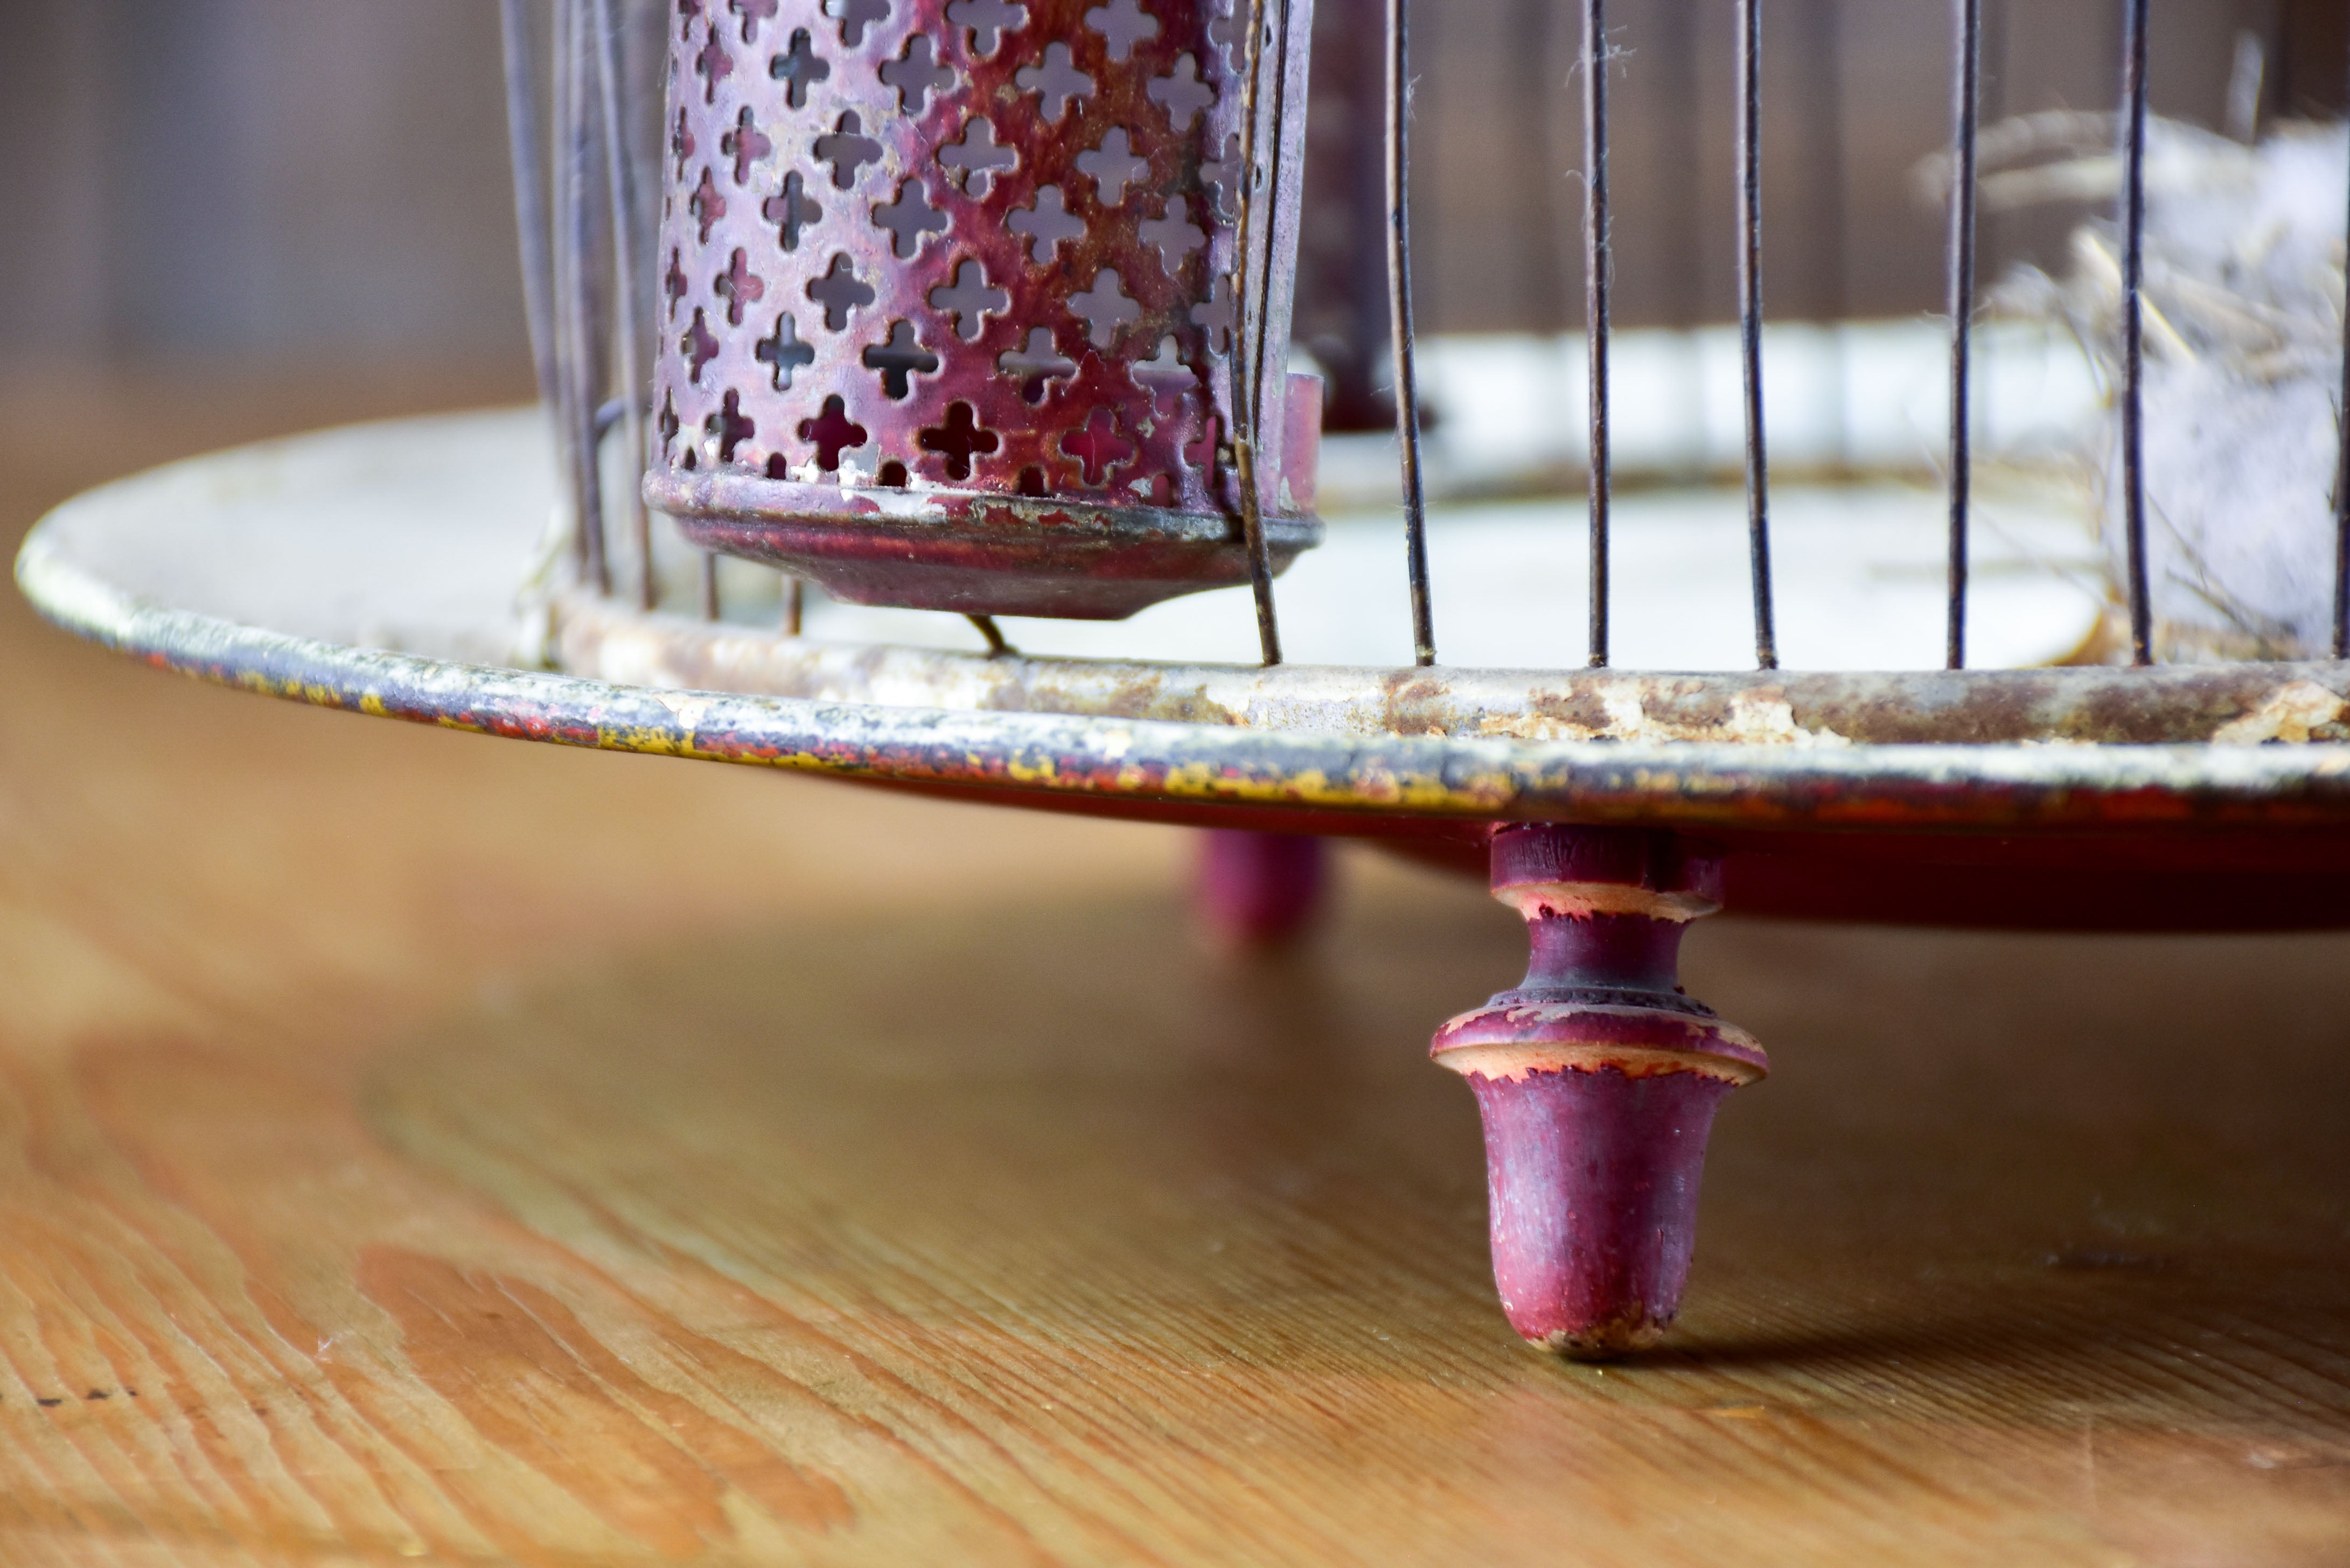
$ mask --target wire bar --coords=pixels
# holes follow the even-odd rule
[[[558,417],[566,433],[565,453],[571,476],[580,569],[586,581],[599,594],[609,595],[610,585],[595,431],[595,410],[600,405],[597,317],[598,304],[592,280],[596,205],[588,196],[598,154],[588,108],[590,46],[585,0],[560,0],[556,7],[554,269],[556,280],[555,356],[558,386]]]
[[[2152,663],[2150,597],[2146,550],[2146,499],[2143,466],[2143,265],[2145,211],[2144,167],[2147,133],[2147,0],[2123,0],[2125,31],[2122,78],[2123,234],[2121,324],[2124,379],[2121,432],[2121,462],[2126,552],[2126,576],[2133,663],[2142,666]]]
[[[1951,334],[1950,375],[1950,393],[1947,667],[1954,670],[1965,668],[1971,483],[1971,414],[1972,328],[1977,272],[1977,165],[1981,41],[1981,0],[1953,0],[1954,38],[1953,85],[1953,153],[1948,243],[1948,304]]]
[[[981,634],[986,642],[988,656],[992,658],[1013,655],[1017,651],[1003,635],[993,615],[971,614],[965,618]]]
[[[1387,254],[1390,304],[1390,345],[1406,530],[1407,560],[1416,666],[1432,666],[1436,659],[1427,549],[1410,263],[1409,133],[1410,89],[1409,69],[1409,0],[1388,0],[1385,85],[1385,132],[1388,215]]]
[[[549,221],[537,119],[536,66],[527,0],[502,0],[500,12],[513,180],[525,317],[536,376],[543,398],[552,409],[557,400],[552,326],[553,265],[549,252]]]
[[[1760,93],[1759,72],[1761,0],[1738,0],[1737,75],[1739,99],[1737,141],[1738,274],[1745,414],[1745,480],[1748,504],[1750,556],[1757,665],[1765,670],[1777,668],[1768,519],[1768,472],[1762,384],[1760,182]]]
[[[783,580],[782,629],[785,635],[795,638],[802,635],[805,617],[806,586],[804,579],[785,574]]]
[[[1232,445],[1240,493],[1239,498],[1253,587],[1263,662],[1269,667],[1283,662],[1273,593],[1271,566],[1255,470],[1256,440],[1260,431],[1259,387],[1250,385],[1257,357],[1250,348],[1251,331],[1262,329],[1262,317],[1252,308],[1251,254],[1259,187],[1258,171],[1257,102],[1263,52],[1264,10],[1263,0],[1250,0],[1246,12],[1249,29],[1242,87],[1242,151],[1233,284],[1234,320],[1231,348],[1233,422]]]
[[[2337,659],[2350,659],[2350,294],[2345,294],[2344,318],[2344,351],[2342,397],[2338,411],[2340,451],[2334,497],[2336,532],[2336,553],[2334,613],[2333,654]]]
[[[1585,0],[1582,54],[1586,204],[1584,232],[1586,348],[1589,382],[1588,524],[1589,579],[1588,665],[1603,669],[1609,662],[1611,449],[1609,375],[1611,246],[1607,174],[1607,46],[1604,0]]]
[[[716,622],[721,615],[717,555],[713,552],[704,551],[700,553],[699,576],[700,614],[704,622]]]
[[[637,207],[634,170],[627,148],[620,67],[617,57],[619,24],[615,0],[593,0],[590,16],[611,213],[611,259],[613,285],[618,303],[617,357],[628,472],[636,476],[650,457],[645,421],[645,393],[639,358],[640,346],[650,336],[636,265],[635,217]],[[657,597],[649,514],[639,483],[630,483],[625,502],[638,567],[638,599],[640,608],[652,609]]]

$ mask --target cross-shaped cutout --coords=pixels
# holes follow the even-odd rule
[[[823,13],[838,22],[842,45],[853,48],[861,45],[867,26],[885,20],[889,13],[887,0],[824,0]]]
[[[1038,188],[1033,207],[1013,211],[1005,222],[1010,232],[1029,237],[1031,261],[1040,265],[1049,262],[1060,243],[1085,234],[1085,223],[1066,213],[1060,188],[1053,183]]]
[[[1048,380],[1074,376],[1076,367],[1074,361],[1058,351],[1050,330],[1042,327],[1030,329],[1024,348],[1004,350],[998,358],[998,370],[1021,378],[1023,400],[1032,404],[1041,403],[1046,396]]]
[[[754,359],[770,366],[772,384],[776,391],[790,389],[795,371],[813,362],[815,350],[798,337],[795,319],[789,312],[779,313],[775,330],[769,337],[760,340],[754,350]]]
[[[1207,244],[1205,232],[1190,220],[1182,197],[1170,197],[1162,217],[1142,221],[1138,226],[1139,236],[1159,252],[1163,268],[1170,278],[1177,275],[1187,255]]]
[[[920,111],[931,91],[942,91],[953,83],[953,73],[935,60],[932,43],[928,35],[917,34],[910,37],[900,58],[883,62],[878,70],[881,82],[899,92],[901,111],[911,114]]]
[[[977,339],[984,327],[983,314],[1008,309],[1010,295],[989,285],[983,263],[968,258],[960,264],[951,286],[942,286],[932,289],[927,298],[933,308],[955,315],[957,335],[967,342]]]
[[[794,32],[788,52],[772,57],[768,67],[771,78],[787,83],[786,98],[789,108],[805,108],[808,88],[829,78],[831,68],[828,63],[814,53],[809,30],[801,27]]]
[[[1218,160],[1201,161],[1201,175],[1203,184],[1213,192],[1213,209],[1216,216],[1227,221],[1236,221],[1241,164],[1238,135],[1227,135],[1222,154]]]
[[[918,445],[923,450],[942,454],[946,458],[945,473],[950,480],[966,480],[971,477],[972,456],[990,454],[998,450],[1001,439],[993,432],[978,426],[973,410],[968,402],[957,401],[949,406],[943,426],[921,430],[918,436]]]
[[[1179,379],[1188,381],[1193,378],[1192,369],[1182,361],[1176,337],[1172,333],[1164,335],[1151,358],[1136,361],[1131,368],[1131,373],[1139,383]]]
[[[727,270],[713,280],[712,292],[727,302],[727,315],[730,325],[741,326],[746,306],[764,297],[765,282],[751,271],[744,250],[738,247],[733,252]]]
[[[996,144],[991,120],[975,115],[967,124],[962,141],[943,145],[937,155],[941,163],[951,171],[967,193],[976,198],[984,196],[993,169],[1010,169],[1018,162],[1015,151]]]
[[[782,248],[787,252],[796,250],[804,227],[820,219],[822,211],[817,203],[805,194],[806,188],[801,175],[795,171],[785,175],[779,193],[763,203],[762,214],[777,226]]]
[[[816,160],[833,165],[833,182],[837,189],[848,190],[853,186],[858,166],[879,160],[882,149],[879,141],[863,134],[860,118],[854,110],[842,113],[834,133],[817,138],[813,145]]]
[[[725,214],[728,209],[727,200],[715,185],[712,171],[705,166],[700,182],[688,200],[689,208],[698,220],[700,243],[707,244],[713,227]]]
[[[677,308],[690,289],[690,281],[681,267],[681,248],[673,247],[671,260],[663,279],[663,286],[668,304],[668,314],[673,317]]]
[[[837,254],[826,275],[811,280],[806,287],[809,296],[826,306],[826,326],[837,332],[845,328],[854,309],[871,304],[876,297],[874,289],[858,278],[852,263],[846,254]]]
[[[1024,6],[1008,0],[955,0],[944,13],[949,23],[970,28],[972,55],[984,58],[994,52],[1000,33],[1017,30],[1024,26],[1028,16]]]
[[[937,356],[920,346],[911,323],[902,320],[894,323],[887,341],[865,348],[860,359],[867,368],[880,372],[884,394],[893,400],[903,400],[910,394],[910,373],[933,374],[941,364]]]
[[[704,430],[709,441],[705,443],[721,463],[732,464],[738,446],[755,434],[755,423],[741,412],[739,394],[731,389],[724,393],[721,409],[712,413],[705,421]]]
[[[896,202],[873,208],[875,223],[893,234],[893,254],[902,260],[915,255],[925,234],[945,231],[950,223],[944,214],[930,205],[921,180],[915,178],[902,182]]]
[[[689,36],[693,21],[701,17],[703,10],[702,0],[677,0],[676,9],[681,19],[679,35],[681,39]]]
[[[1033,91],[1040,94],[1040,113],[1045,119],[1056,120],[1063,117],[1072,100],[1091,93],[1097,84],[1092,77],[1076,67],[1069,44],[1056,40],[1047,45],[1042,65],[1021,67],[1014,75],[1015,85],[1024,91]]]
[[[669,145],[675,163],[674,178],[681,183],[686,169],[697,149],[697,142],[690,129],[688,109],[680,108],[671,133]]]
[[[1075,161],[1079,171],[1097,180],[1098,202],[1105,207],[1116,207],[1122,200],[1125,187],[1130,182],[1139,182],[1149,172],[1148,161],[1131,153],[1128,132],[1122,127],[1114,127],[1106,132],[1098,148],[1078,153]]]
[[[673,390],[664,389],[662,407],[656,418],[656,427],[664,456],[672,450],[675,440],[682,425],[676,409]]]
[[[698,386],[703,368],[720,352],[720,345],[708,328],[703,309],[697,306],[691,325],[681,338],[681,350],[689,364],[689,379]]]
[[[1192,306],[1190,314],[1192,323],[1207,329],[1211,350],[1220,354],[1227,351],[1235,315],[1232,295],[1230,274],[1217,275],[1213,280],[1209,299]]]
[[[722,135],[719,145],[722,156],[732,158],[734,177],[738,185],[746,183],[752,165],[773,151],[773,141],[757,129],[752,109],[745,107],[741,109],[734,127]]]
[[[1089,339],[1096,348],[1109,348],[1119,327],[1140,317],[1141,306],[1123,291],[1118,271],[1107,268],[1097,272],[1090,291],[1072,296],[1067,303],[1072,313],[1087,321]]]
[[[694,57],[694,69],[705,81],[705,103],[714,104],[715,91],[720,81],[733,72],[733,63],[714,26],[703,47]]]
[[[869,438],[866,428],[847,418],[843,398],[836,394],[827,398],[817,417],[801,421],[796,429],[800,438],[816,445],[817,467],[825,472],[838,472],[842,452],[862,447]]]
[[[1108,0],[1107,4],[1087,11],[1084,19],[1087,27],[1106,38],[1109,60],[1122,62],[1128,58],[1136,44],[1157,36],[1161,31],[1158,20],[1142,10],[1139,0]]]
[[[1202,410],[1198,438],[1181,447],[1182,456],[1191,466],[1204,472],[1213,472],[1224,459],[1224,450],[1220,441],[1221,419],[1212,410]]]
[[[775,18],[779,7],[779,0],[729,0],[729,8],[742,18],[742,33],[745,44],[755,44],[761,22]]]
[[[1137,444],[1118,432],[1115,415],[1109,409],[1097,407],[1085,426],[1064,434],[1059,450],[1080,462],[1084,484],[1097,489],[1111,483],[1112,471],[1118,465],[1133,459],[1139,450]]]
[[[1169,76],[1152,80],[1146,88],[1149,99],[1166,106],[1171,128],[1179,133],[1189,130],[1200,112],[1216,102],[1215,90],[1199,79],[1195,57],[1188,52],[1179,57]]]

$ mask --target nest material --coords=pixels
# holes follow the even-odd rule
[[[2343,125],[2290,124],[2251,147],[2174,121],[2149,124],[2146,162],[2144,452],[2148,563],[2158,658],[2173,660],[2322,657],[2331,646],[2335,540],[2334,493],[2340,459],[2345,211],[2350,211],[2350,135]],[[2110,416],[2083,460],[2100,499],[2113,599],[2120,605],[2126,562],[2119,461],[2120,276],[2118,228],[2102,220],[2074,232],[2069,272],[2061,282],[2034,268],[2019,269],[1993,296],[1996,307],[2069,326],[2105,378]],[[2114,200],[2122,177],[2109,116],[2033,116],[1992,128],[1981,143],[1985,207]]]

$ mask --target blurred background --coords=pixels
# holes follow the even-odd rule
[[[20,362],[156,360],[525,364],[527,356],[514,255],[494,6],[489,1],[0,0],[0,354]],[[1766,306],[1778,318],[1896,317],[1939,309],[1940,214],[1918,193],[1916,167],[1947,138],[1949,21],[1939,0],[1766,0],[1765,14]],[[1438,332],[1567,329],[1580,320],[1578,18],[1558,0],[1427,0],[1416,9],[1416,235],[1422,328]],[[1618,320],[1629,326],[1699,323],[1733,316],[1730,0],[1614,0]],[[1361,397],[1386,306],[1374,205],[1348,199],[1381,176],[1376,133],[1379,2],[1320,0],[1310,143],[1311,224],[1301,280],[1299,337]],[[2151,93],[2156,112],[2216,129],[2341,111],[2350,43],[2342,0],[2162,0],[2155,5]],[[1986,0],[1985,116],[2109,106],[2115,97],[2120,0]],[[2078,214],[2047,211],[1988,219],[1986,279],[2020,260],[2052,257]]]

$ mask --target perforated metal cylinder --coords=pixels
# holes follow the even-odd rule
[[[775,562],[850,600],[972,612],[1116,618],[1174,594],[1248,579],[1232,445],[1246,36],[1222,0],[681,0],[671,36],[656,452],[646,497],[706,546]],[[1270,552],[1278,566],[1320,536],[1310,493],[1320,386],[1285,369],[1301,167],[1310,0],[1294,0],[1263,38],[1255,96],[1260,185],[1249,216],[1247,288],[1263,301],[1261,353],[1246,354],[1261,409],[1256,471]]]

